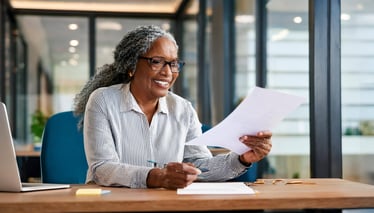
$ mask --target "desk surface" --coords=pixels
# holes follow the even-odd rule
[[[78,188],[97,187],[96,185],[74,185],[69,189],[65,189],[35,192],[17,193],[0,192],[0,212],[41,212],[45,211],[52,212],[113,212],[120,211],[124,212],[145,211],[170,211],[223,210],[267,209],[337,209],[360,208],[374,208],[374,186],[338,179],[308,179],[303,181],[313,182],[315,184],[285,184],[285,181],[279,182],[273,185],[272,180],[267,179],[264,184],[256,184],[250,187],[259,192],[254,195],[177,195],[175,190],[155,189],[138,189],[118,188],[100,187],[111,190],[110,194],[98,196],[75,196],[75,193]]]
[[[19,145],[15,147],[16,155],[18,157],[39,157],[40,155],[40,151],[35,151],[33,146],[32,144],[28,144],[26,145],[19,146],[21,145]]]

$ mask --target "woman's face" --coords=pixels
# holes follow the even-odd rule
[[[137,99],[153,100],[167,95],[168,91],[172,86],[179,75],[178,72],[172,72],[169,64],[165,64],[161,69],[156,70],[151,66],[150,60],[143,58],[139,58],[137,63],[136,68],[131,84],[131,91]],[[162,58],[167,62],[173,61],[178,59],[177,52],[177,48],[174,43],[174,42],[165,37],[160,37],[153,43],[150,49],[146,54],[142,55],[142,57],[151,58],[155,57]]]

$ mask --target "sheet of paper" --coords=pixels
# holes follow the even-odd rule
[[[242,182],[217,182],[219,183],[211,182],[207,183],[199,182],[195,182],[182,189],[177,189],[177,194],[255,194],[255,191],[251,188],[246,185]]]
[[[251,149],[239,141],[239,137],[246,135],[256,135],[257,132],[267,130],[272,131],[287,115],[298,107],[302,103],[306,101],[305,98],[280,92],[274,90],[255,87],[247,96],[236,108],[232,113],[228,115],[225,119],[211,129],[204,133],[203,135],[188,142],[187,145],[203,145],[224,147],[238,154],[242,154]]]

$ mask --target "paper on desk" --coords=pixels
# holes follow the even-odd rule
[[[251,149],[238,140],[240,136],[247,135],[255,135],[260,131],[268,130],[270,131],[284,119],[290,112],[294,110],[302,103],[306,101],[305,98],[280,92],[274,90],[255,87],[237,107],[237,108],[222,121],[213,128],[204,133],[203,135],[188,142],[187,145],[203,145],[224,147],[238,154],[242,154]]]
[[[209,182],[205,183],[201,182],[195,182],[182,189],[177,189],[177,194],[255,194],[255,191],[251,188],[247,186],[242,182],[217,182],[219,183]]]

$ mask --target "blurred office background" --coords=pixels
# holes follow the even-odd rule
[[[72,110],[74,97],[99,66],[112,62],[112,53],[115,46],[126,32],[139,25],[158,25],[174,34],[180,46],[180,57],[187,62],[173,90],[193,103],[203,123],[214,126],[232,111],[241,99],[256,85],[306,97],[308,101],[288,116],[273,132],[273,149],[268,158],[268,165],[260,176],[281,178],[338,177],[370,184],[374,183],[374,131],[374,2],[369,0],[314,1],[302,0],[112,0],[47,0],[1,0],[0,87],[0,99],[7,104],[14,139],[21,144],[33,143],[30,128],[32,114],[39,109],[46,117],[58,112]],[[322,53],[326,53],[331,62],[328,68],[320,70],[315,60]],[[324,47],[324,36],[318,36],[325,28],[332,37]],[[326,14],[325,10],[332,11],[331,16],[318,22]],[[338,23],[341,25],[324,28],[324,24]],[[338,42],[338,51],[329,51],[334,47],[334,42]],[[326,85],[326,92],[319,92]],[[310,51],[313,46],[320,47]],[[326,122],[320,122],[327,116]],[[320,111],[328,110],[326,114]]]

